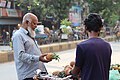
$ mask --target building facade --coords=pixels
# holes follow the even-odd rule
[[[19,25],[17,24],[21,24],[22,12],[23,11],[19,10],[20,9],[16,6],[18,5],[15,5],[15,0],[0,0],[0,36],[1,36],[2,36],[2,32],[4,28],[9,34],[9,41],[10,39],[11,38],[13,29]],[[0,38],[3,38],[1,37]]]

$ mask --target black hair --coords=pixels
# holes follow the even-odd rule
[[[84,21],[85,29],[89,31],[89,32],[94,31],[95,32],[99,32],[103,26],[102,19],[103,18],[99,17],[101,16],[96,13],[90,13],[86,19]]]

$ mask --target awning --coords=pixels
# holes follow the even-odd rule
[[[12,19],[6,18],[4,19],[0,19],[0,25],[11,25],[20,24],[21,22],[21,20],[17,18],[14,19],[10,18]]]

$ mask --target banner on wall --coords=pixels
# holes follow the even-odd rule
[[[22,17],[22,11],[21,10],[11,9],[0,8],[0,16],[3,17]]]
[[[79,6],[72,6],[72,7],[69,11],[69,19],[72,23],[73,26],[80,26],[81,20],[81,7]]]
[[[7,16],[12,17],[18,17],[17,11],[13,9],[6,9],[7,15]]]

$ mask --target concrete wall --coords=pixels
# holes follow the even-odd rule
[[[13,55],[13,51],[0,51],[0,63],[12,61],[14,60]]]

